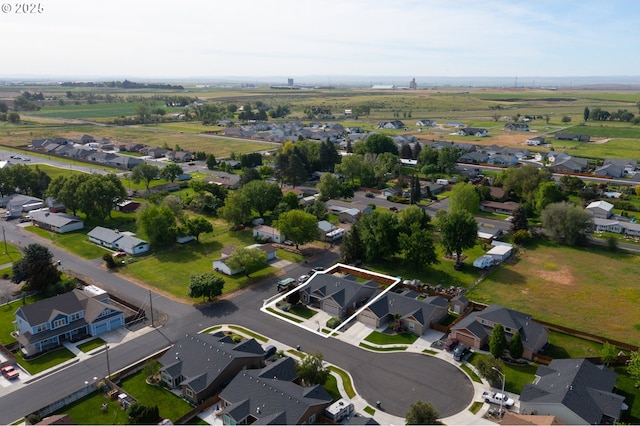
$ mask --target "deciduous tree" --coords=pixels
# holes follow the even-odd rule
[[[126,191],[120,179],[114,174],[100,175],[94,174],[82,181],[75,190],[74,195],[79,201],[77,205],[88,217],[92,217],[101,220],[107,217],[111,217],[111,213],[117,204],[126,198]]]
[[[618,352],[617,348],[608,342],[605,342],[602,347],[600,352],[600,356],[605,365],[609,365],[612,362],[616,360],[618,356]]]
[[[542,224],[549,237],[563,244],[572,245],[580,244],[586,241],[587,235],[593,227],[593,215],[589,212],[582,208],[573,204],[564,202],[549,204],[542,212]]]
[[[172,210],[167,205],[147,205],[143,206],[138,210],[136,220],[137,225],[141,232],[148,238],[151,245],[155,248],[166,247],[175,243],[176,233],[176,218]]]
[[[392,138],[387,135],[379,133],[369,135],[364,141],[357,142],[355,145],[354,152],[358,154],[363,154],[367,153],[380,154],[386,152],[391,153],[397,156],[399,154],[397,145],[394,143]]]
[[[502,373],[504,365],[501,359],[483,355],[484,356],[480,356],[476,365],[478,372],[481,376],[489,381],[494,387],[498,387],[501,382],[502,377],[496,370]]]
[[[211,272],[207,273],[191,274],[188,292],[188,296],[194,298],[202,297],[206,298],[210,301],[214,298],[222,294],[223,289],[225,282],[223,278],[218,276]]]
[[[303,386],[324,385],[329,375],[329,370],[324,367],[323,362],[323,355],[319,351],[314,354],[306,354],[302,360],[297,365],[296,369],[300,380]]]
[[[459,183],[454,185],[449,200],[450,211],[464,210],[472,214],[477,214],[479,210],[480,197],[474,185],[470,183]]]
[[[636,387],[640,386],[640,351],[631,352],[629,362],[627,366],[627,373],[632,380],[633,380]]]
[[[139,164],[133,168],[131,174],[131,178],[133,182],[137,184],[143,181],[148,192],[149,187],[152,180],[159,176],[160,170],[157,166],[144,162]]]
[[[412,404],[409,410],[405,416],[406,425],[429,425],[442,424],[437,420],[440,415],[438,411],[431,402],[426,402],[419,400]]]
[[[473,215],[464,210],[458,210],[446,214],[442,214],[438,219],[438,226],[440,230],[440,243],[447,253],[456,253],[456,263],[460,263],[460,257],[463,250],[474,246],[477,238],[477,223]]]
[[[242,187],[238,192],[245,196],[249,200],[249,204],[253,209],[257,211],[260,217],[264,216],[265,213],[274,209],[278,204],[282,198],[282,192],[280,188],[276,183],[259,180],[253,180]]]
[[[199,216],[194,218],[186,220],[186,225],[190,235],[193,235],[196,239],[196,241],[199,241],[199,235],[205,233],[209,233],[213,232],[213,226],[210,221],[202,217]]]
[[[298,210],[293,210],[282,213],[274,225],[281,233],[283,235],[294,243],[297,249],[300,244],[304,244],[313,240],[318,236],[317,219],[314,215]]]
[[[170,163],[162,169],[160,173],[160,177],[173,183],[177,177],[181,176],[184,172],[181,166],[174,163]]]
[[[398,239],[399,233],[399,225],[397,216],[389,211],[383,210],[375,210],[370,214],[364,215],[359,219],[358,226],[360,234],[360,238],[364,247],[364,259],[370,262],[379,260],[389,258],[399,251],[399,243]]]
[[[228,222],[235,226],[237,226],[248,222],[251,217],[251,206],[250,201],[245,194],[239,191],[228,196],[225,201],[224,206],[219,209],[218,212],[219,216],[226,220]]]
[[[414,223],[411,227],[409,233],[399,233],[399,246],[404,255],[405,261],[408,265],[424,270],[430,265],[439,262],[436,252],[433,236],[431,232],[426,229],[421,228],[418,223]]]
[[[208,169],[210,170],[214,170],[217,164],[217,162],[215,156],[212,154],[208,154],[206,157],[205,163]]]
[[[267,254],[262,250],[255,248],[235,248],[227,260],[226,262],[230,269],[243,271],[248,278],[251,273],[263,268],[263,267],[267,266]]]
[[[336,176],[330,173],[324,173],[321,177],[317,187],[319,191],[319,196],[322,201],[326,201],[330,199],[336,199],[340,197],[340,183],[336,177]]]

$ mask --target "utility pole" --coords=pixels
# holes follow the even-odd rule
[[[2,226],[3,239],[4,243],[4,254],[8,254],[8,251],[6,239],[5,230],[4,226]]]
[[[152,294],[151,290],[149,290],[150,305],[151,319],[151,327],[154,327],[154,323],[153,308],[152,299],[153,301]]]
[[[108,351],[109,347],[107,343],[105,343],[105,349],[107,365],[107,377],[110,381],[111,377],[111,374],[109,356]]]
[[[500,402],[500,417],[502,417],[504,413],[503,412],[503,402],[505,397],[505,393],[504,392],[506,375],[501,371],[495,367],[491,368],[496,371],[501,376],[502,382],[502,388]]]

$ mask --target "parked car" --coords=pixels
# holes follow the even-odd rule
[[[310,277],[309,275],[303,275],[299,277],[298,280],[299,283],[303,283],[307,281]]]
[[[460,344],[454,349],[453,356],[454,360],[458,361],[462,361],[467,354],[470,353],[470,349],[465,345],[464,344]]]
[[[19,371],[12,366],[4,366],[6,367],[2,367],[1,372],[4,377],[10,380],[17,379],[19,376]]]
[[[447,351],[453,351],[459,343],[458,340],[454,339],[449,339],[445,342],[444,346]]]
[[[373,198],[375,197],[373,193],[368,191],[368,192],[365,193],[365,196],[368,198]]]
[[[275,346],[271,345],[270,345],[265,348],[265,353],[264,358],[267,359],[272,356],[276,354],[277,349]]]
[[[319,266],[312,268],[311,272],[317,272],[324,271],[325,268],[320,266]]]
[[[295,244],[290,240],[287,240],[283,241],[284,246],[285,245],[292,246]]]

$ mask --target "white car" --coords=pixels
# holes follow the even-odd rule
[[[482,397],[486,403],[500,404],[504,407],[510,408],[514,405],[515,401],[504,394],[490,391],[486,391],[482,393]]]
[[[299,283],[303,283],[307,281],[310,277],[309,275],[303,275],[299,277],[298,280]]]

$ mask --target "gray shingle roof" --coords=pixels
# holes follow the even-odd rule
[[[524,387],[520,398],[521,402],[530,403],[553,404],[562,404],[581,417],[588,424],[598,424],[602,422],[603,416],[607,416],[619,419],[624,397],[612,393],[618,374],[601,365],[597,366],[585,359],[555,359],[547,367],[540,366],[535,374],[540,378],[535,384],[528,384]]]
[[[48,224],[57,227],[62,227],[70,223],[83,222],[79,217],[75,216],[58,213],[51,213],[47,211],[34,211],[30,213],[31,218],[35,221]]]
[[[444,298],[437,296],[430,297],[423,300],[419,300],[409,295],[404,295],[393,293],[388,293],[367,307],[378,318],[382,319],[388,316],[392,316],[397,313],[401,318],[414,317],[418,323],[428,326],[436,309],[448,306],[448,302]]]
[[[310,407],[319,406],[328,406],[333,400],[326,390],[319,385],[302,387],[286,379],[293,373],[286,373],[285,368],[295,369],[294,363],[282,360],[282,365],[275,369],[268,367],[261,369],[244,370],[238,374],[220,394],[221,399],[225,401],[230,405],[224,410],[239,424],[250,416],[254,418],[248,421],[254,424],[298,424],[307,421],[303,416]],[[266,374],[267,370],[271,372],[277,371],[282,372],[283,376]]]
[[[231,363],[234,359],[243,358],[253,358],[264,355],[264,350],[253,338],[237,344],[229,337],[220,332],[213,334],[204,334],[195,336],[189,335],[175,343],[159,360],[163,367],[162,369],[174,377],[181,375],[185,378],[181,384],[190,386],[195,392],[200,392],[206,389]]]

